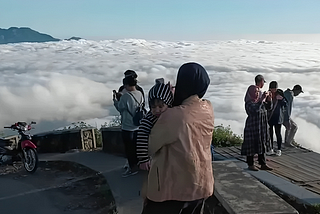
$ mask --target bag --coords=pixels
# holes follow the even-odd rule
[[[132,116],[133,120],[133,124],[137,126],[141,125],[140,124],[140,120],[141,121],[145,114],[144,103],[144,101],[143,101],[140,103],[138,102],[134,96],[134,95],[129,92],[128,92],[138,104],[138,106],[135,111],[133,115],[132,114],[130,111],[128,111],[131,116]]]

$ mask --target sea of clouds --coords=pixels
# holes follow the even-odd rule
[[[36,129],[38,132],[56,129],[77,121],[85,121],[99,128],[101,124],[110,121],[111,117],[119,114],[113,106],[112,97],[112,89],[117,90],[122,83],[123,74],[125,70],[130,69],[135,70],[138,74],[139,83],[147,93],[156,78],[163,77],[174,84],[177,71],[182,64],[188,62],[197,62],[204,66],[210,75],[211,83],[205,97],[213,103],[215,114],[215,124],[230,125],[233,131],[238,134],[242,134],[246,117],[243,98],[247,88],[250,84],[254,84],[254,77],[258,74],[263,74],[267,82],[262,90],[267,90],[269,81],[277,80],[281,89],[291,88],[296,84],[301,84],[305,92],[294,99],[292,117],[298,124],[299,128],[295,138],[297,142],[320,153],[320,43],[251,41],[245,40],[223,41],[173,42],[127,39],[121,40],[89,41],[85,40],[42,43],[25,43],[0,45],[0,128],[18,121],[37,121]]]

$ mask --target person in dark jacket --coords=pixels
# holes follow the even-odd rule
[[[271,97],[269,96],[269,92],[264,92],[259,99],[259,86],[252,85],[248,87],[245,97],[245,109],[248,116],[247,117],[244,130],[244,138],[243,143],[241,149],[241,155],[247,156],[248,169],[254,171],[258,171],[259,169],[254,166],[254,155],[258,153],[258,161],[261,166],[261,170],[273,170],[266,163],[265,153],[271,149],[269,133],[268,126],[267,109],[271,108]]]
[[[272,94],[272,101],[273,105],[271,109],[269,110],[268,115],[268,121],[270,128],[269,128],[270,133],[271,145],[271,151],[266,155],[272,155],[274,154],[273,143],[273,130],[275,130],[275,132],[277,140],[277,149],[276,154],[277,156],[281,156],[281,150],[282,140],[281,131],[281,127],[284,121],[284,111],[287,104],[283,94],[282,90],[278,89],[278,84],[276,81],[272,81],[269,85],[269,90]]]

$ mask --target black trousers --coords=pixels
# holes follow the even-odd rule
[[[265,154],[258,154],[258,161],[260,165],[266,165],[266,161]],[[254,164],[254,156],[247,156],[247,162],[248,166],[253,166]]]
[[[146,199],[142,213],[143,214],[202,214],[204,208],[203,208],[205,200],[203,199],[188,202],[180,201],[176,201],[170,200],[172,201],[156,202],[152,201],[148,199]]]
[[[268,125],[270,126],[269,129],[271,143],[271,147],[273,150],[273,127],[275,128],[275,132],[277,140],[278,150],[281,150],[282,140],[281,132],[281,128],[282,124],[277,124],[275,125]]]
[[[136,141],[137,131],[130,131],[122,130],[122,137],[125,148],[125,151],[128,162],[131,169],[132,169],[137,165],[138,161],[136,153]]]

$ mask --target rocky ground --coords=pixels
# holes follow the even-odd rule
[[[0,166],[0,176],[5,176],[6,178],[18,180],[35,186],[35,189],[41,189],[41,191],[46,191],[47,198],[52,198],[52,203],[61,210],[61,213],[108,213],[112,214],[116,213],[115,202],[110,189],[104,177],[95,171],[88,168],[82,165],[71,162],[57,161],[48,162],[40,162],[39,167],[35,174],[28,174],[24,169],[21,163],[15,164],[15,167],[11,166]]]

